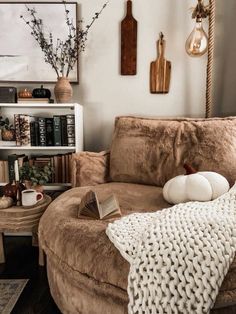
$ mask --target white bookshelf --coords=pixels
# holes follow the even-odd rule
[[[42,117],[51,117],[54,115],[58,115],[75,114],[75,146],[71,147],[61,146],[25,146],[10,146],[0,145],[0,159],[7,159],[8,154],[20,153],[24,153],[30,156],[41,154],[49,155],[58,154],[65,152],[78,152],[83,151],[83,107],[79,104],[75,103],[67,104],[60,104],[30,103],[0,103],[0,115],[4,116],[9,118],[12,124],[14,120],[14,114],[28,114],[33,116]],[[45,188],[52,190],[59,190],[70,185],[66,184],[48,184]],[[0,181],[0,186],[7,184]]]

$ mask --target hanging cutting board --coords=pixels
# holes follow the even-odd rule
[[[166,40],[165,42],[164,37],[162,33],[161,32],[160,37],[160,38],[157,42],[157,49],[158,57],[156,61],[151,62],[150,71],[150,92],[153,93],[168,93],[169,91],[170,82],[171,74],[171,62],[166,60],[164,56],[165,52]]]
[[[122,22],[121,23],[121,75],[136,75],[137,69],[137,22],[134,18],[132,14],[132,2],[133,1],[129,0],[127,2],[127,12],[126,16]]]

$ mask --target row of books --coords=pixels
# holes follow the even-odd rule
[[[61,115],[55,115],[51,118],[38,117],[22,114],[14,114],[14,121],[16,137],[16,146],[67,146],[71,147],[75,146],[75,117],[73,114]]]
[[[29,163],[36,166],[41,167],[48,165],[52,166],[53,170],[54,170],[52,176],[52,177],[49,183],[71,183],[71,177],[72,153],[67,153],[65,154],[59,154],[51,156],[42,156],[34,157],[29,160]]]
[[[19,161],[18,162],[19,168],[23,166],[25,162],[29,162],[29,164],[39,167],[43,167],[46,165],[50,165],[53,169],[53,174],[48,183],[71,183],[71,167],[72,163],[71,161],[72,157],[72,153],[68,153],[66,154],[61,154],[45,156],[36,156],[29,158],[24,154],[12,154],[8,156],[8,160],[0,160],[0,182],[10,182],[15,180],[15,160]]]

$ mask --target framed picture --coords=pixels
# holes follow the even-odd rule
[[[1,18],[0,37],[0,82],[20,82],[37,83],[35,82],[51,83],[57,81],[57,76],[51,65],[44,61],[44,55],[39,45],[31,34],[31,30],[20,16],[23,15],[26,20],[30,20],[30,15],[27,10],[27,6],[30,8],[35,9],[37,17],[41,18],[43,22],[43,26],[44,34],[48,36],[52,32],[54,44],[56,44],[57,37],[64,41],[68,35],[68,26],[66,23],[65,10],[63,2],[30,2],[0,2],[0,14]],[[76,25],[77,17],[77,2],[71,2],[66,4],[70,16],[73,20],[73,24]],[[69,75],[69,78],[72,83],[78,83],[78,61]]]

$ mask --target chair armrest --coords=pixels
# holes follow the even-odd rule
[[[108,182],[109,174],[109,162],[110,152],[104,151],[99,153],[89,152],[85,152],[77,153],[73,154],[72,159],[72,187],[89,186],[93,186],[98,184],[102,184]]]

